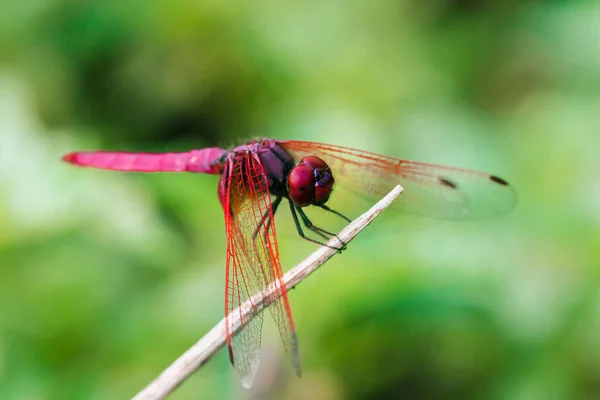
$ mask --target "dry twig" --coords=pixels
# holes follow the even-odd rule
[[[163,399],[168,395],[195,371],[208,361],[226,342],[225,318],[223,319],[204,336],[167,368],[153,381],[135,396],[133,400]],[[338,235],[339,239],[345,243],[349,243],[352,239],[386,208],[402,193],[402,187],[398,185],[387,195],[369,210],[346,226]],[[290,290],[336,253],[334,248],[322,246],[311,255],[286,273],[283,278],[286,288]],[[254,294],[250,299],[240,306],[243,317],[259,312],[275,300],[278,287],[278,281],[267,288],[266,295],[261,292]],[[240,328],[240,319],[236,318],[231,324],[231,332],[237,332]],[[339,246],[335,237],[328,242],[329,246]],[[236,314],[240,311],[236,310],[232,312]]]

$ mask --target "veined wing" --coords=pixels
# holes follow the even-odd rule
[[[483,172],[432,164],[403,160],[345,147],[312,142],[294,141],[277,141],[294,158],[298,160],[307,155],[318,156],[328,163],[335,179],[334,190],[338,187],[374,202],[386,194],[394,187],[399,184],[403,186],[404,190],[400,198],[390,206],[390,209],[410,214],[432,218],[453,220],[485,218],[505,213],[514,207],[516,195],[513,188],[504,179]]]
[[[273,215],[267,179],[259,159],[256,155],[249,155],[237,157],[227,163],[225,172],[222,176],[219,189],[224,196],[224,204],[227,240],[226,279],[226,300],[227,340],[231,362],[239,375],[244,386],[249,387],[255,378],[258,366],[258,355],[261,344],[263,314],[257,309],[253,318],[245,317],[236,309],[255,293],[261,291],[266,295],[266,287],[275,282],[280,283],[276,299],[268,308],[275,321],[285,348],[299,377],[301,369],[294,324],[285,285],[283,282],[274,223],[269,230],[262,222],[265,217],[273,221]],[[234,336],[228,331],[231,319],[241,322],[242,329]],[[260,229],[254,240],[252,236],[259,225]]]

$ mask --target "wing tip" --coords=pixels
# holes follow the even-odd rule
[[[251,388],[256,378],[258,372],[259,362],[259,358],[255,358],[250,361],[249,368],[244,375],[240,375],[240,380],[243,387],[247,389]]]
[[[240,379],[241,384],[245,389],[249,389],[251,388],[254,381],[254,376],[245,376]]]

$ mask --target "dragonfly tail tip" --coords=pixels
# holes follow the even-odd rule
[[[67,153],[69,154],[65,154],[62,158],[63,161],[70,163],[75,163],[76,161],[76,153]]]

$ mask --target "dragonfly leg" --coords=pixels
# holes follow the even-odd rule
[[[260,222],[254,232],[252,236],[253,240],[255,240],[260,230],[263,225],[265,226],[265,237],[270,229],[272,223],[272,219],[270,216],[269,209],[263,215]],[[272,212],[273,218],[276,211],[280,203],[281,203],[282,197],[277,197],[272,203]]]
[[[320,205],[319,207],[338,216],[342,218],[348,222],[352,222],[349,218],[339,212],[332,209],[325,205]]]
[[[336,237],[336,238],[342,245],[342,249],[346,249],[346,244],[335,234],[317,226],[316,227],[301,208],[295,205],[295,207],[303,222],[306,228],[307,228],[324,238],[329,239],[332,237]]]
[[[307,237],[304,233],[300,224],[294,204],[290,201],[289,200],[290,209],[293,218],[299,235],[300,235],[300,237],[306,240],[320,245],[325,246],[338,251],[339,252],[343,251],[343,247],[341,248],[330,246],[328,244],[320,242],[311,238]]]

